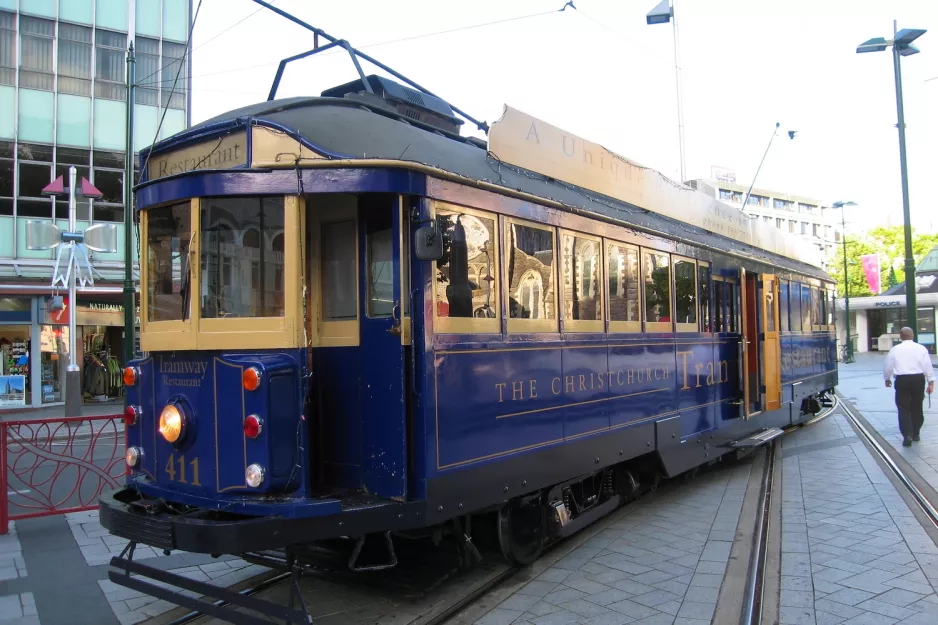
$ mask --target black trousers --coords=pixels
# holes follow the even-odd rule
[[[925,374],[916,374],[912,375],[900,375],[895,378],[895,402],[897,406],[900,431],[904,437],[918,436],[924,422],[923,406],[926,384]]]

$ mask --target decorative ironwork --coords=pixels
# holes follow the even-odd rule
[[[95,509],[99,497],[105,489],[117,488],[128,471],[123,457],[126,444],[123,426],[123,414],[101,416],[0,422],[0,495],[0,534],[7,534],[9,521]]]

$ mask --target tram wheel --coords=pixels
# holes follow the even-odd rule
[[[512,566],[526,566],[534,562],[542,554],[545,537],[543,511],[536,501],[526,505],[521,506],[508,504],[501,508],[498,513],[496,522],[500,548],[503,555]]]

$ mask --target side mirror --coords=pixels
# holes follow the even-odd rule
[[[419,260],[426,261],[433,261],[440,260],[443,255],[443,239],[442,234],[438,230],[434,221],[431,225],[418,228],[415,234],[413,249],[415,254]]]

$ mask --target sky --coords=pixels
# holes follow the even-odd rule
[[[854,201],[847,229],[859,231],[881,224],[902,225],[902,200],[895,86],[891,52],[856,54],[856,46],[876,35],[891,39],[894,26],[930,30],[915,42],[921,53],[901,59],[912,224],[918,231],[938,230],[938,195],[932,187],[938,172],[938,0],[673,0],[678,25],[687,179],[711,177],[711,165],[734,169],[739,184],[750,185],[778,122],[778,130],[754,186],[811,197],[829,205],[836,200]],[[566,0],[342,0],[277,0],[274,5],[354,45],[467,113],[490,124],[499,118],[506,104],[587,139],[676,180],[680,178],[673,28],[669,25],[646,25],[645,15],[659,0],[574,0],[575,7],[560,11]],[[193,33],[192,122],[196,123],[235,108],[266,99],[280,59],[313,48],[313,34],[249,0],[203,0]],[[323,90],[358,78],[347,54],[328,52],[288,65],[277,97],[318,96]],[[463,133],[482,135],[467,121]],[[365,62],[365,73],[383,73]]]

